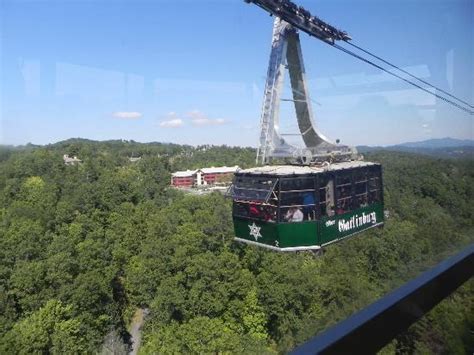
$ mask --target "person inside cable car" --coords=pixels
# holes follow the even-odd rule
[[[313,192],[306,192],[303,196],[303,214],[305,219],[310,220],[314,219],[314,213],[315,200]]]
[[[323,206],[322,210],[321,208],[321,214],[323,215],[327,214],[328,217],[331,217],[335,215],[336,211],[335,206],[333,205],[329,205],[326,207]]]
[[[339,215],[344,214],[345,212],[345,208],[344,210],[343,204],[342,202],[338,202],[337,205],[336,214]]]
[[[258,218],[260,216],[260,212],[255,203],[251,203],[249,206],[249,216],[254,218]]]
[[[276,209],[272,206],[266,206],[263,210],[263,216],[265,221],[275,223],[277,218],[276,213]]]
[[[289,222],[299,222],[303,221],[304,217],[303,213],[299,208],[295,207],[290,207],[290,208],[285,215],[285,220]]]

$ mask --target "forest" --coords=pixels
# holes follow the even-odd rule
[[[315,257],[308,253],[278,253],[236,243],[233,239],[231,200],[218,193],[196,196],[169,188],[171,171],[207,166],[236,165],[245,168],[255,164],[255,149],[220,146],[188,146],[154,143],[144,144],[131,141],[95,141],[72,139],[49,146],[0,147],[0,354],[71,354],[84,353],[125,354],[131,349],[130,323],[137,309],[146,310],[140,354],[173,353],[284,353],[378,299],[474,240],[474,159],[443,159],[410,153],[382,151],[367,153],[365,159],[383,164],[385,207],[389,214],[384,228],[369,231],[341,243],[329,246],[323,256]],[[472,354],[474,347],[474,283],[472,279],[381,350],[381,354]],[[79,157],[82,163],[68,166],[63,161],[63,154]],[[141,157],[139,161],[130,162],[129,157]]]

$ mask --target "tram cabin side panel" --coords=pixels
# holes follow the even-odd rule
[[[236,174],[232,188],[234,225],[237,238],[278,248],[287,248],[319,246],[330,243],[375,226],[383,225],[383,204],[381,166],[375,164],[367,167],[328,171],[315,174],[280,176],[243,174]]]

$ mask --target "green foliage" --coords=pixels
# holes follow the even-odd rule
[[[154,354],[158,353],[163,354],[206,354],[217,353],[232,354],[261,353],[270,352],[263,344],[252,338],[247,336],[242,336],[230,329],[223,321],[218,318],[196,317],[188,322],[180,324],[174,322],[168,326],[161,328],[158,332],[149,334],[141,353],[146,354]]]
[[[66,353],[71,354],[85,352],[87,343],[81,331],[81,322],[72,316],[72,307],[69,305],[64,305],[59,301],[51,300],[38,310],[15,324],[11,330],[5,335],[3,345],[4,349],[4,353],[10,353],[12,350],[21,354],[42,353],[62,354]]]
[[[257,292],[256,287],[248,292],[244,300],[244,306],[245,308],[243,312],[242,321],[244,328],[245,332],[254,338],[262,340],[266,340],[267,336],[266,329],[266,316],[263,308],[259,303],[257,296]]]
[[[321,259],[308,254],[280,254],[234,243],[230,201],[217,193],[201,196],[186,195],[168,188],[171,172],[178,169],[223,165],[253,166],[255,153],[254,149],[204,146],[196,147],[124,141],[95,142],[75,139],[48,146],[0,151],[0,353],[93,353],[106,348],[126,350],[130,342],[127,325],[136,307],[149,309],[143,328],[143,353],[253,353],[284,352],[365,306],[473,240],[474,162],[461,160],[441,160],[410,154],[383,152],[369,154],[368,159],[381,162],[384,167],[385,204],[390,216],[383,230],[368,231],[361,236],[330,247]],[[438,353],[464,353],[473,347],[472,281],[388,346],[383,352]],[[75,166],[64,166],[62,154],[76,155],[84,162]],[[128,161],[130,156],[142,156],[138,162]]]
[[[474,309],[474,299],[472,296],[474,292],[474,280],[470,280],[454,293],[440,303],[420,320],[414,324],[406,331],[400,335],[380,352],[384,354],[401,353],[425,354],[429,353],[442,354],[470,354],[474,348],[474,336],[471,331],[474,324],[474,319],[472,310]]]

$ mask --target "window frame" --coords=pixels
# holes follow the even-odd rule
[[[278,223],[298,223],[318,220],[317,210],[316,206],[318,206],[319,196],[316,195],[317,185],[317,178],[318,174],[313,175],[305,175],[286,177],[279,177],[278,201],[278,211],[277,213]],[[282,212],[283,210],[288,211],[292,207],[296,207],[300,209],[304,213],[304,208],[311,205],[314,218],[313,220],[305,219],[306,217],[305,215],[302,222],[293,222],[284,220],[283,216],[287,213]],[[282,202],[283,200],[282,195],[288,194],[292,194],[296,193],[301,194],[308,193],[309,191],[313,194],[314,204],[310,205],[300,204],[287,204],[283,205]],[[303,179],[311,181],[312,188],[307,188],[308,186],[304,188],[297,190],[282,190],[281,186],[284,182],[293,180],[294,181],[300,180],[299,181],[303,180]]]

